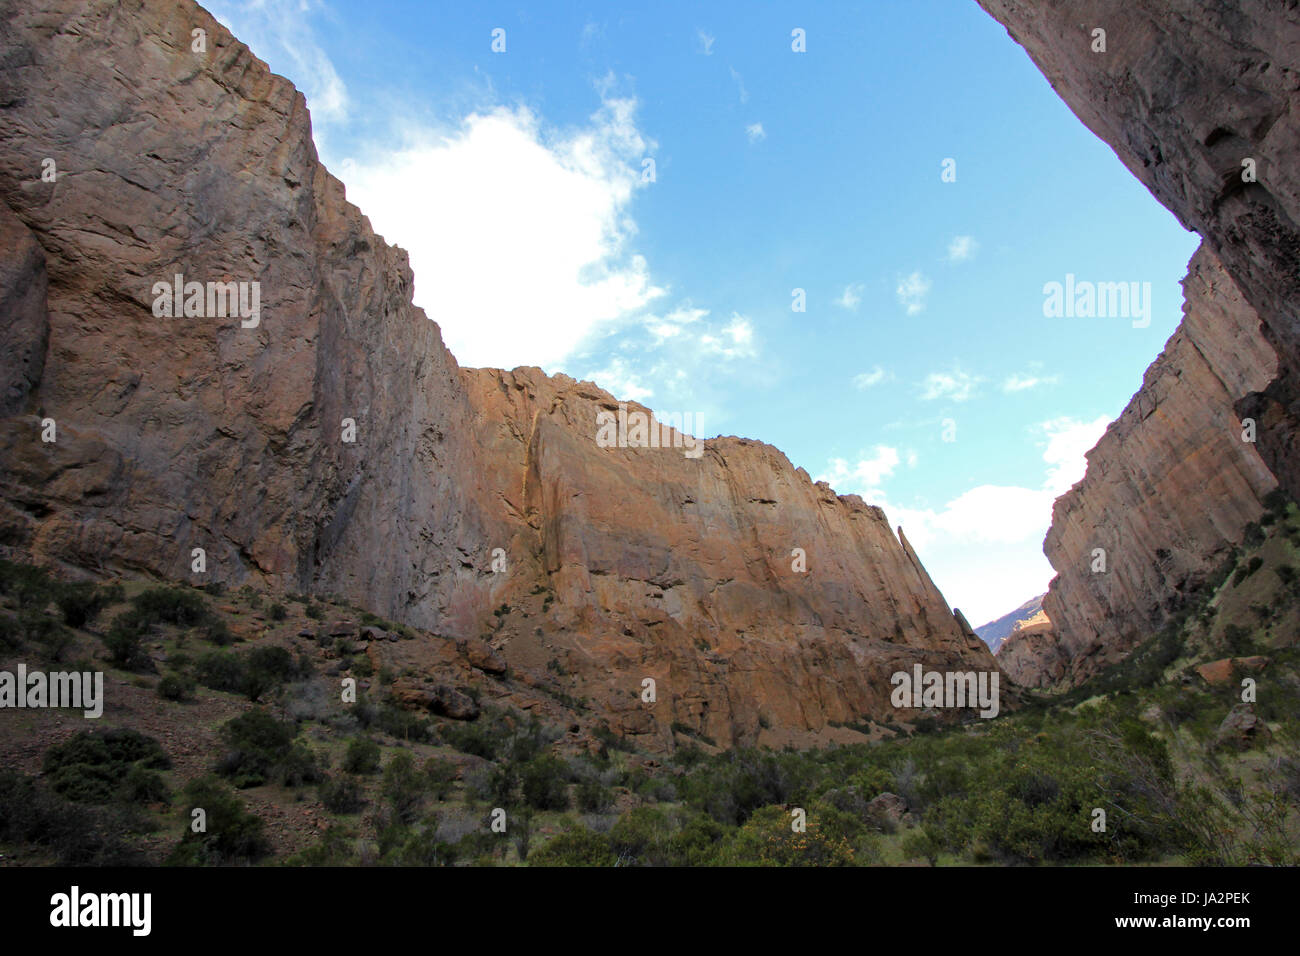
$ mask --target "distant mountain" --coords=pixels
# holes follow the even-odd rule
[[[1030,619],[1041,610],[1044,595],[1040,595],[1026,602],[1016,609],[997,619],[974,629],[976,633],[989,647],[996,654],[1002,642],[1012,631],[1017,623]]]

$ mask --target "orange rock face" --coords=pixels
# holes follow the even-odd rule
[[[1017,622],[1012,631],[1002,642],[996,655],[997,662],[1010,681],[1022,687],[1043,688],[1054,686],[1063,680],[1069,671],[1070,659],[1064,651],[1054,627],[1044,611],[1040,610],[1030,618]]]
[[[489,544],[505,552],[505,570],[484,577],[491,641],[514,666],[562,674],[566,693],[617,713],[622,732],[661,735],[674,722],[720,741],[754,741],[763,725],[809,729],[891,714],[889,674],[922,657],[937,667],[994,667],[985,647],[953,615],[906,542],[893,534],[882,511],[816,483],[769,445],[737,438],[709,439],[698,459],[677,447],[598,447],[598,415],[618,408],[617,399],[593,385],[531,369],[462,371],[473,406],[477,409],[476,444],[492,461],[477,476],[476,495],[495,518]],[[646,709],[641,698],[644,679],[655,681],[657,706]]]
[[[1043,603],[1069,661],[1068,678],[1074,683],[1122,657],[1134,644],[1156,632],[1170,614],[1220,566],[1231,547],[1241,542],[1244,526],[1263,512],[1262,498],[1278,484],[1251,442],[1242,441],[1243,427],[1232,406],[1236,398],[1268,382],[1275,373],[1276,355],[1258,331],[1258,318],[1204,246],[1194,255],[1185,285],[1184,321],[1146,374],[1141,388],[1089,455],[1086,477],[1056,502],[1044,550],[1058,572]]]
[[[1085,0],[1058,4],[1039,0],[978,0],[1024,48],[1073,111],[1184,225],[1204,239],[1185,282],[1185,321],[1147,373],[1140,391],[1091,454],[1085,481],[1058,501],[1044,550],[1059,573],[1045,602],[1077,680],[1122,656],[1135,640],[1153,633],[1261,511],[1259,499],[1277,483],[1291,499],[1300,498],[1300,169],[1300,99],[1300,17],[1294,5],[1258,2],[1207,4],[1191,0]],[[1091,572],[1093,548],[1108,549],[1107,573]],[[1255,420],[1256,443],[1241,441],[1243,418]]]
[[[317,159],[303,97],[195,5],[155,0],[124,6],[53,0],[39,6],[7,5],[0,41],[6,67],[0,75],[0,235],[20,253],[0,267],[0,303],[5,303],[5,413],[0,422],[0,543],[44,562],[345,596],[368,609],[460,640],[473,667],[551,689],[659,748],[672,745],[674,724],[727,745],[771,734],[822,734],[831,724],[891,716],[889,675],[920,661],[929,669],[994,669],[991,656],[944,600],[879,508],[813,483],[772,447],[738,438],[711,439],[696,457],[679,448],[601,447],[597,416],[619,402],[594,386],[536,371],[460,370],[433,323],[410,300],[414,280],[403,252],[384,243]],[[155,284],[259,282],[260,315],[160,315]],[[401,689],[411,702],[468,716],[471,709],[449,689],[416,681]],[[42,181],[40,157],[57,157],[57,180]],[[191,51],[190,30],[207,30],[207,52]],[[40,440],[44,418],[57,423],[57,441]]]

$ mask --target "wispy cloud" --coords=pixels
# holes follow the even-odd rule
[[[290,3],[261,0],[212,0],[204,4],[215,17],[275,71],[291,77],[306,98],[318,147],[323,151],[330,127],[347,120],[351,109],[350,96],[332,61],[318,41],[308,15],[320,6],[307,0]]]
[[[931,282],[919,270],[899,280],[896,290],[896,294],[899,302],[905,309],[908,315],[918,314],[925,309],[925,301],[931,289]]]
[[[740,103],[743,105],[747,103],[749,99],[749,94],[743,80],[743,76],[732,67],[728,67],[731,78],[736,85]]]
[[[955,236],[951,241],[948,248],[947,261],[954,263],[964,262],[972,259],[979,247],[975,239],[970,236]]]
[[[1040,386],[1056,384],[1059,380],[1059,376],[1047,376],[1012,374],[1001,383],[1002,392],[1013,393],[1029,390]]]
[[[871,371],[860,374],[854,377],[853,382],[856,389],[863,390],[882,383],[890,377],[888,372],[877,364]]]
[[[946,399],[955,402],[965,402],[977,394],[977,386],[983,381],[981,377],[969,374],[958,369],[946,372],[931,372],[921,383],[922,388],[921,399],[926,400]]]
[[[851,283],[845,287],[843,293],[834,302],[837,306],[855,311],[860,303],[864,286],[860,283]]]
[[[737,313],[733,313],[731,321],[716,334],[711,333],[700,336],[699,343],[706,350],[727,359],[752,356],[755,354],[754,332],[751,320]]]
[[[757,122],[746,126],[746,133],[748,138],[751,143],[756,143],[766,138],[766,133],[761,122]]]
[[[707,56],[712,55],[712,48],[716,38],[701,28],[697,30],[697,38],[700,48],[700,52]]]

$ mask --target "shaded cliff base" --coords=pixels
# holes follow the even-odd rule
[[[108,706],[97,722],[70,711],[0,709],[0,851],[7,864],[604,865],[767,865],[1300,863],[1300,649],[1284,640],[1298,601],[1287,571],[1300,535],[1300,512],[1260,529],[1242,564],[1206,601],[1119,666],[1069,695],[1034,693],[1019,711],[946,729],[929,718],[838,731],[844,744],[812,750],[737,748],[722,752],[690,726],[676,724],[674,753],[649,753],[638,736],[621,736],[559,686],[522,678],[484,644],[448,641],[316,598],[278,601],[251,588],[227,593],[126,583],[55,585],[30,565],[0,565],[0,669],[102,669]],[[209,813],[207,834],[192,834],[190,811],[200,805]],[[342,677],[357,679],[357,703],[339,701]],[[1254,704],[1240,702],[1243,675],[1257,681]],[[1256,605],[1263,609],[1250,627],[1231,618]],[[1093,829],[1098,809],[1106,813],[1106,830]],[[807,829],[790,829],[800,812]]]
[[[1153,629],[1130,650],[1119,652],[1105,645],[1097,645],[1098,660],[1080,662],[1072,657],[1049,621],[1027,622],[1018,641],[1013,633],[1003,644],[996,659],[1006,675],[1017,684],[1079,702],[1093,694],[1144,686],[1182,674],[1195,666],[1295,647],[1300,640],[1300,511],[1278,490],[1266,496],[1264,514],[1244,528],[1242,545],[1230,549],[1215,571],[1196,587],[1183,595],[1159,630]]]

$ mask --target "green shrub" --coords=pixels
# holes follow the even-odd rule
[[[71,627],[81,628],[94,619],[109,603],[109,593],[99,588],[92,582],[74,582],[61,585],[58,589],[55,600],[62,614],[64,623]]]
[[[50,855],[55,865],[67,867],[104,867],[138,865],[144,861],[140,852],[128,846],[121,836],[128,828],[126,820],[116,811],[100,807],[93,810],[64,800],[34,779],[10,770],[0,770],[0,845],[34,847]]]
[[[167,862],[173,865],[230,865],[255,863],[269,854],[272,848],[260,819],[246,810],[242,802],[216,779],[207,777],[194,780],[185,788],[185,812],[183,837]],[[205,832],[195,833],[192,825],[194,809],[202,809],[205,820]]]
[[[231,631],[224,619],[214,616],[204,622],[201,626],[203,636],[212,643],[222,647],[232,645],[235,641],[235,636]]]
[[[22,647],[24,642],[24,628],[18,618],[0,614],[0,644],[11,649],[17,649]]]
[[[277,602],[269,606],[268,613],[269,618],[274,621],[282,621],[286,619],[287,614],[286,609],[283,604]]]
[[[549,867],[570,866],[578,867],[613,866],[617,861],[607,838],[588,829],[579,827],[559,834],[544,845],[528,854],[529,866]]]
[[[183,674],[176,672],[167,672],[160,680],[157,687],[157,692],[160,697],[173,701],[183,701],[191,698],[195,687],[195,681]]]
[[[75,637],[69,629],[42,611],[28,609],[19,612],[18,623],[21,634],[29,641],[39,644],[50,658],[55,661],[60,661],[66,652],[75,642]]]
[[[452,790],[458,775],[458,770],[455,764],[444,758],[428,758],[423,767],[423,772],[425,776],[430,794],[438,801],[445,800]]]
[[[243,689],[250,700],[255,702],[264,694],[284,684],[298,674],[291,654],[287,649],[277,646],[262,646],[253,649],[244,658],[244,678]]]
[[[342,814],[353,814],[359,812],[365,804],[361,789],[355,780],[343,776],[343,778],[327,778],[318,785],[318,795],[328,812]]]
[[[408,825],[415,820],[422,806],[427,785],[423,775],[415,768],[413,759],[409,751],[399,751],[391,757],[384,769],[381,793],[399,821]]]
[[[136,608],[122,613],[115,617],[103,641],[109,652],[111,662],[122,669],[134,671],[153,671],[155,667],[144,646],[145,639],[150,631],[150,620]]]
[[[212,689],[230,692],[239,692],[245,687],[245,670],[243,661],[234,653],[223,651],[210,651],[201,655],[195,663],[195,674],[199,683]]]
[[[150,622],[168,623],[181,627],[192,627],[204,622],[211,615],[207,604],[195,590],[181,587],[157,587],[141,592],[131,602],[142,618]]]
[[[830,835],[821,829],[815,817],[808,819],[803,833],[792,830],[792,815],[784,806],[772,806],[755,811],[747,822],[733,834],[722,852],[723,859],[731,865],[767,866],[846,866],[854,863],[852,850],[845,838]]]
[[[158,741],[131,729],[118,728],[104,731],[85,731],[47,750],[43,759],[43,770],[48,784],[53,791],[74,802],[102,804],[117,800],[134,800],[139,792],[166,794],[161,778],[155,771],[169,768],[171,763]]]
[[[260,785],[268,781],[291,787],[316,781],[320,775],[312,755],[301,745],[294,742],[298,729],[292,723],[279,721],[262,708],[255,708],[232,719],[222,727],[222,736],[230,748],[217,766],[217,773],[230,779],[238,790]]]
[[[346,773],[361,775],[372,775],[378,773],[381,765],[380,760],[381,753],[379,745],[369,738],[363,737],[355,737],[349,743],[343,761],[343,768]]]
[[[602,812],[610,807],[614,801],[614,795],[610,788],[603,785],[597,777],[586,777],[579,781],[576,793],[578,808],[585,812],[594,813]]]
[[[569,807],[568,786],[568,767],[562,760],[549,754],[542,754],[525,764],[520,775],[520,782],[523,798],[528,805],[539,810],[565,810]]]
[[[165,803],[170,799],[170,793],[161,774],[137,764],[130,767],[122,781],[120,791],[122,798],[134,804]]]
[[[14,597],[19,609],[29,609],[42,610],[48,605],[56,585],[47,569],[23,563],[0,560],[0,592]]]

